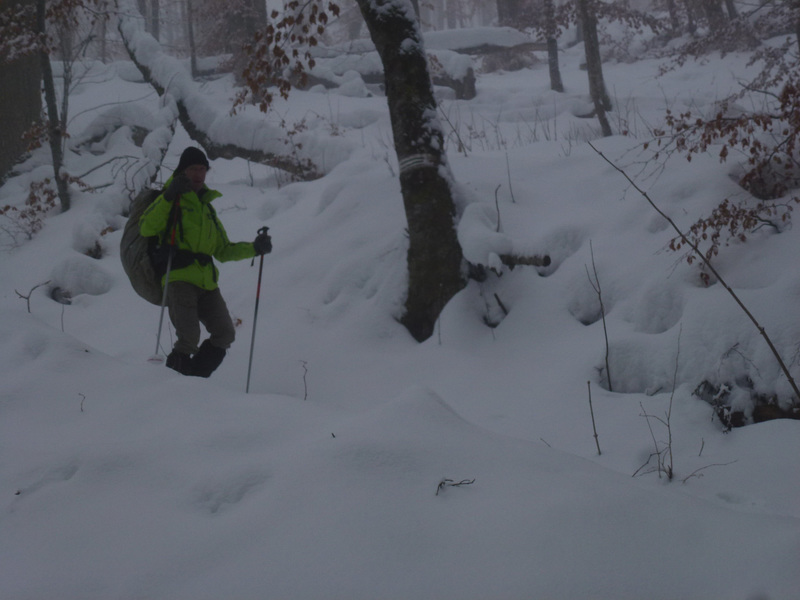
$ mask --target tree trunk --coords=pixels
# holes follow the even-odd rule
[[[60,59],[62,67],[62,91],[61,106],[59,122],[59,131],[63,133],[67,132],[67,123],[69,112],[69,93],[73,84],[73,67],[75,60],[74,52],[75,42],[75,33],[74,28],[69,19],[66,19],[56,26],[56,34],[59,40],[60,55]],[[62,153],[64,146],[64,140],[62,134]]]
[[[687,19],[687,30],[689,34],[694,35],[696,32],[697,27],[696,18],[695,14],[696,12],[695,0],[684,0],[684,6],[686,7]]]
[[[578,0],[578,9],[584,32],[585,53],[589,83],[590,96],[594,105],[596,114],[600,123],[603,135],[607,137],[613,135],[605,113],[612,108],[610,98],[606,90],[603,76],[596,17],[590,0]]]
[[[100,29],[99,52],[101,62],[105,64],[109,62],[107,49],[108,23],[108,19],[103,17],[100,21]],[[104,10],[108,13],[108,6],[104,4]]]
[[[556,36],[557,26],[555,20],[554,0],[545,0],[544,5],[544,11],[547,42],[548,60],[551,90],[562,93],[564,89],[559,67],[558,50],[558,44]]]
[[[151,34],[157,41],[160,41],[160,4],[159,0],[151,0],[151,10],[150,17],[151,25],[152,29]]]
[[[666,4],[668,9],[672,31],[676,34],[679,32],[680,26],[680,22],[677,7],[674,0],[667,0]]]
[[[795,16],[794,29],[794,33],[796,38],[796,42],[800,47],[800,12],[796,8]]]
[[[22,136],[33,124],[39,121],[41,114],[41,79],[40,60],[37,54],[30,54],[4,64],[0,64],[0,128],[0,183],[26,150],[26,144]],[[4,7],[0,10],[14,8],[20,4],[33,5],[33,0],[24,0]]]
[[[554,38],[547,38],[548,61],[551,89],[552,90],[560,93],[564,93],[564,88],[560,73],[558,54],[558,41]]]
[[[701,0],[701,7],[708,23],[709,27],[712,32],[718,32],[724,25],[726,21],[720,0]]]
[[[71,203],[69,188],[62,170],[63,164],[62,142],[63,134],[59,118],[54,80],[48,52],[46,48],[39,51],[40,68],[41,69],[48,120],[48,140],[51,152],[56,186],[62,212],[69,210]],[[37,29],[41,37],[45,40],[46,32],[46,11],[45,0],[37,0]]]
[[[521,0],[496,0],[498,19],[498,24],[502,26],[520,26],[517,22],[517,17],[520,11]]]
[[[447,28],[452,30],[457,28],[457,16],[455,2],[454,0],[445,0],[446,12],[445,10]]]
[[[407,256],[409,280],[405,311],[401,321],[417,341],[424,341],[433,334],[436,322],[444,306],[467,283],[462,271],[463,259],[455,228],[455,206],[450,185],[451,177],[444,153],[444,137],[436,115],[436,105],[420,31],[410,3],[406,0],[357,0],[360,8],[384,67],[386,92],[400,172],[399,178],[408,225],[409,247]]]
[[[433,13],[435,17],[434,30],[445,30],[445,23],[446,5],[445,0],[436,0],[436,4],[437,6],[433,8]]]
[[[194,37],[193,15],[194,15],[192,0],[186,0],[186,12],[187,34],[190,52],[190,68],[192,77],[196,78],[198,73],[196,47]]]
[[[252,21],[252,26],[248,33],[252,36],[258,30],[267,26],[267,21],[268,23],[266,1],[250,0],[252,9],[255,17]]]
[[[137,5],[139,12],[144,19],[145,29],[149,34],[151,31],[151,29],[148,17],[149,13],[147,7],[146,0],[136,0]]]

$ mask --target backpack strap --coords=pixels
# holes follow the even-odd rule
[[[208,207],[211,218],[219,232],[223,237],[223,238],[227,240],[227,235],[219,220],[215,209],[210,202],[205,205]]]

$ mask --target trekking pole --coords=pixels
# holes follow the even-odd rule
[[[260,254],[260,260],[255,305],[249,358],[246,387],[246,393],[249,393],[250,382],[254,349],[254,345],[256,330],[256,326],[258,311],[261,285],[263,269],[264,255]],[[268,229],[267,227],[263,227],[258,230],[258,235],[265,234],[267,233]]]
[[[155,351],[153,356],[150,360],[153,362],[161,362],[161,358],[159,355],[160,340],[163,324],[163,320],[167,299],[167,294],[172,262],[174,251],[174,247],[170,245],[170,249],[166,269],[164,287],[162,294],[159,323]]]
[[[174,217],[179,209],[179,200],[176,200],[176,205],[169,219],[173,221],[170,239],[170,245],[161,303],[159,323],[155,351],[149,360],[151,362],[163,362],[159,354],[160,340],[163,324],[163,320],[167,299],[167,295],[173,257],[175,249],[175,244],[177,224]]]

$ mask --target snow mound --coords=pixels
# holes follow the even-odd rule
[[[87,256],[77,254],[63,260],[53,268],[50,281],[52,288],[60,288],[73,297],[80,294],[101,295],[109,291],[112,286],[114,277],[95,260]]]

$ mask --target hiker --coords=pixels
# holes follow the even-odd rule
[[[211,257],[221,261],[242,260],[269,253],[272,249],[270,237],[265,233],[260,233],[253,242],[231,243],[211,204],[221,193],[205,186],[205,178],[210,165],[203,151],[194,147],[187,147],[182,153],[178,166],[166,184],[163,192],[145,211],[139,221],[139,230],[142,236],[159,236],[162,246],[172,250],[171,268],[162,281],[162,286],[167,284],[166,301],[170,319],[175,329],[177,339],[171,352],[166,358],[166,365],[184,375],[207,377],[220,365],[235,337],[235,329],[226,305],[218,287],[218,271]],[[201,322],[210,336],[200,345]]]

